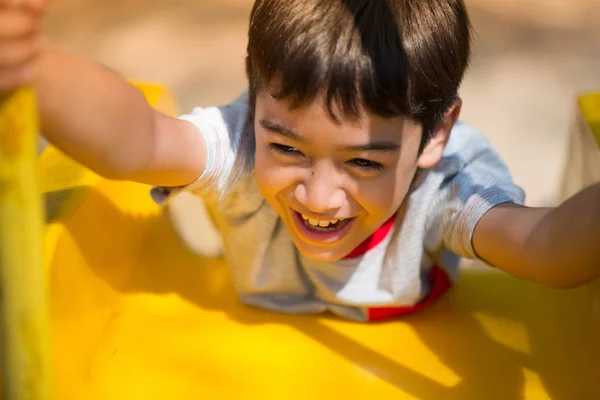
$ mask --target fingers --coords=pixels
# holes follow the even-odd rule
[[[27,64],[31,60],[41,51],[41,44],[40,39],[36,34],[31,36],[9,41],[0,42],[0,68],[4,68]]]
[[[45,0],[0,0],[0,93],[10,91],[24,85],[32,83],[35,58],[40,54],[42,49],[40,32],[41,28],[44,8],[49,1]]]
[[[32,83],[33,79],[33,66],[24,67],[12,67],[0,69],[0,94],[7,92]]]
[[[31,83],[33,76],[34,59],[40,52],[41,48],[41,44],[37,36],[32,36],[26,38],[2,43],[0,50],[0,92],[13,89],[17,87]]]
[[[43,10],[44,6],[50,2],[50,0],[0,0],[0,7],[12,8],[19,9],[27,9],[35,11],[39,11]]]
[[[17,9],[8,9],[1,13],[0,14],[0,40],[5,39],[11,39],[30,35],[37,32],[37,31],[41,25],[40,16],[37,14],[23,12]]]

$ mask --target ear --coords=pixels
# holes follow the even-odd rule
[[[441,159],[443,152],[450,137],[450,134],[452,129],[459,117],[462,106],[462,101],[459,97],[453,104],[446,113],[443,120],[436,128],[432,137],[425,147],[423,151],[419,156],[417,164],[419,168],[425,169],[433,167]]]

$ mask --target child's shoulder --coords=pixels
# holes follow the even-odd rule
[[[464,122],[458,121],[453,128],[451,132],[450,138],[444,152],[444,156],[448,156],[454,154],[463,156],[467,154],[486,149],[493,149],[493,148],[489,140],[480,131]]]
[[[475,128],[463,122],[458,121],[454,126],[442,157],[436,168],[439,171],[453,172],[457,173],[469,166],[473,167],[476,165],[480,168],[498,168],[508,173],[508,169],[502,158],[485,135]]]
[[[180,116],[180,118],[188,120],[202,127],[206,128],[206,122],[212,123],[213,128],[219,128],[230,133],[239,131],[243,125],[247,122],[249,109],[248,96],[247,92],[244,92],[233,101],[225,104],[202,107],[194,107],[191,113]]]

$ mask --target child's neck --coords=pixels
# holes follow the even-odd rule
[[[347,255],[344,259],[349,259],[358,257],[363,255],[371,249],[375,247],[383,241],[388,235],[392,229],[394,225],[397,213],[393,213],[395,214],[383,224],[370,236],[354,249],[351,253]]]

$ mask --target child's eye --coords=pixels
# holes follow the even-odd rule
[[[364,159],[357,158],[349,161],[351,165],[367,171],[379,171],[383,169],[384,167],[382,164],[372,161]]]
[[[293,156],[298,155],[302,155],[302,153],[296,148],[276,143],[271,143],[269,146],[270,149],[275,150],[275,151],[285,155],[291,155]]]

